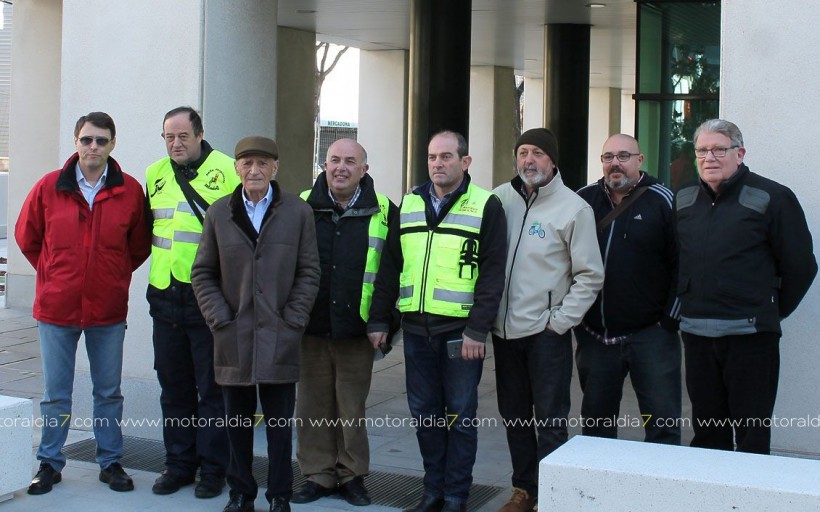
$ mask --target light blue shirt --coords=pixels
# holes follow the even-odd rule
[[[93,204],[95,197],[104,185],[107,177],[108,165],[105,168],[97,183],[93,186],[87,181],[82,172],[78,163],[75,167],[76,178],[80,191],[89,205],[89,210],[93,209]]]
[[[273,187],[269,185],[266,195],[255,205],[247,196],[244,189],[242,190],[243,198],[247,214],[256,232],[260,233],[262,221],[268,208],[272,202],[273,196]]]

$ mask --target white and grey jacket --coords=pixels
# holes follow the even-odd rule
[[[522,180],[518,177],[496,188],[493,192],[500,198],[506,214],[508,250],[506,269],[506,284],[493,330],[494,334],[505,339],[517,339],[542,332],[548,323],[555,332],[562,334],[579,324],[594,301],[603,284],[604,271],[597,240],[594,214],[589,204],[563,184],[558,170],[548,185],[537,189],[528,200],[522,190]]]

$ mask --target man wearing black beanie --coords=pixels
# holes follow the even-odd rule
[[[528,512],[535,506],[538,486],[538,462],[568,439],[566,423],[570,408],[570,385],[572,370],[572,347],[571,328],[579,324],[594,301],[603,283],[603,267],[597,242],[594,215],[590,206],[563,183],[557,166],[559,157],[557,141],[552,132],[543,127],[525,131],[516,142],[515,153],[517,176],[494,190],[506,211],[508,252],[506,266],[506,284],[493,330],[493,340],[499,410],[505,422],[513,469],[511,499],[501,510],[505,512]],[[538,427],[532,428],[533,410]]]

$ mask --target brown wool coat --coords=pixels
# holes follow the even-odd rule
[[[192,269],[192,285],[205,320],[213,332],[215,356],[215,378],[220,385],[244,385],[294,383],[299,379],[299,347],[319,286],[320,270],[313,213],[310,207],[296,196],[282,192],[276,182],[270,182],[274,189],[274,200],[266,214],[257,240],[243,203],[241,185],[233,193],[214,202],[208,210],[198,251]]]

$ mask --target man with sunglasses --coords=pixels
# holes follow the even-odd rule
[[[140,183],[122,171],[118,163],[109,156],[115,145],[116,126],[110,116],[102,112],[92,112],[77,121],[74,132],[76,151],[60,169],[47,174],[37,182],[25,201],[15,228],[15,238],[22,252],[37,272],[33,317],[37,319],[44,381],[44,394],[40,406],[43,423],[37,457],[41,465],[27,492],[33,495],[47,494],[62,479],[61,472],[67,461],[62,451],[70,428],[76,350],[80,336],[84,333],[93,389],[93,432],[97,443],[96,458],[101,470],[98,478],[115,491],[133,491],[133,482],[119,463],[123,453],[123,439],[120,425],[123,409],[123,397],[120,390],[129,287],[132,274],[150,254],[150,234],[145,223],[145,198]]]
[[[198,468],[201,478],[194,489],[197,498],[214,498],[222,493],[228,459],[228,441],[225,427],[218,420],[225,416],[221,388],[214,379],[213,337],[202,316],[191,286],[191,269],[199,244],[205,211],[211,203],[235,190],[240,183],[231,157],[212,148],[203,138],[204,132],[200,115],[192,107],[177,107],[164,116],[162,136],[169,154],[147,168],[146,181],[152,229],[152,256],[147,297],[153,322],[154,364],[162,391],[160,400],[163,416],[163,436],[166,452],[165,469],[152,487],[154,494],[165,495],[175,493],[183,486],[193,484]],[[197,418],[198,426],[190,425],[191,418]]]
[[[583,397],[581,409],[583,435],[617,438],[617,423],[625,378],[629,374],[638,402],[644,425],[646,442],[680,445],[681,387],[681,345],[674,316],[677,303],[674,287],[677,267],[677,255],[672,212],[673,192],[641,169],[644,158],[636,139],[627,134],[615,134],[604,142],[601,157],[603,177],[596,182],[581,189],[578,194],[591,205],[595,214],[598,241],[605,269],[604,285],[580,326],[574,328],[577,344],[575,357]]]
[[[675,197],[676,224],[680,248],[678,292],[681,301],[680,326],[685,349],[686,383],[692,405],[694,436],[691,446],[765,454],[770,452],[771,429],[768,422],[772,415],[778,387],[780,322],[795,310],[810,286],[817,272],[812,240],[803,210],[793,192],[787,187],[751,172],[744,162],[745,150],[741,132],[734,123],[714,118],[703,123],[694,133],[695,152],[700,179],[698,184],[680,190]]]

